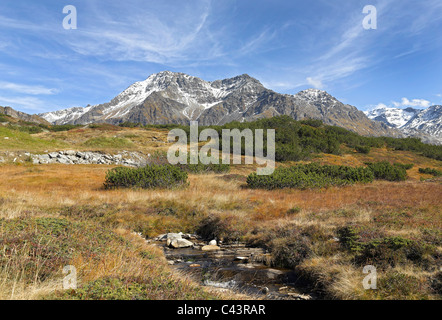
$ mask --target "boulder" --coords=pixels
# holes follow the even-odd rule
[[[219,247],[215,245],[207,245],[205,246],[204,246],[200,249],[203,251],[215,251],[220,250],[220,247]]]
[[[167,242],[169,247],[177,249],[178,248],[183,248],[192,247],[193,245],[194,244],[190,241],[185,239],[179,238],[181,239],[176,239],[172,240],[168,239]]]
[[[74,156],[76,153],[76,151],[72,150],[68,150],[64,152],[65,155],[70,156]]]
[[[194,268],[201,267],[201,265],[199,264],[192,264],[190,265],[189,266],[189,267]]]

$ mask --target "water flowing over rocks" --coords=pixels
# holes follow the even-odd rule
[[[163,234],[146,241],[163,248],[168,264],[174,269],[181,273],[188,274],[203,285],[211,287],[221,291],[236,291],[273,300],[308,300],[318,298],[311,294],[308,289],[299,287],[299,277],[291,270],[271,267],[271,254],[262,248],[247,247],[244,243],[227,244],[219,243],[214,246],[215,241],[206,242],[197,235],[180,233]],[[186,244],[181,247],[181,243]]]

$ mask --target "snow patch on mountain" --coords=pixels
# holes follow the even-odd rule
[[[379,107],[369,111],[365,111],[365,114],[372,120],[383,122],[392,127],[397,128],[407,136],[419,136],[423,133],[428,135],[434,138],[434,143],[442,144],[442,106],[438,105],[434,105],[424,109],[419,109],[409,108],[403,109],[399,108]]]
[[[409,120],[419,112],[419,110],[411,108],[404,109],[396,108],[392,108],[381,106],[369,111],[364,112],[369,118],[377,121],[381,121],[391,126],[396,128],[400,128],[407,124]]]
[[[146,80],[137,82],[132,85],[106,104],[100,105],[89,106],[85,108],[78,107],[40,114],[41,117],[54,124],[72,123],[87,113],[101,106],[104,106],[101,111],[103,115],[102,120],[106,120],[123,117],[129,113],[134,107],[142,105],[147,98],[154,92],[158,92],[164,97],[180,103],[187,107],[181,113],[189,119],[193,119],[195,114],[201,114],[201,112],[221,103],[227,97],[234,92],[247,93],[251,94],[255,93],[257,84],[262,85],[260,83],[246,75],[239,76],[231,79],[210,82],[191,76],[181,73],[176,73],[168,71],[164,71],[150,76]],[[251,97],[245,102],[249,105],[256,101],[256,97]]]

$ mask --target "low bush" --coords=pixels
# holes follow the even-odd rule
[[[408,170],[414,167],[414,164],[408,164],[394,163],[394,167],[395,166],[402,168],[406,170]]]
[[[229,171],[230,169],[230,165],[228,164],[221,164],[223,163],[215,164],[203,164],[200,162],[197,164],[190,164],[178,165],[181,169],[186,171],[187,172],[195,174],[210,173],[210,172],[217,173],[225,173]]]
[[[407,239],[400,236],[378,238],[366,242],[361,241],[360,230],[353,226],[346,226],[338,229],[337,233],[339,241],[342,247],[348,250],[354,254],[354,261],[360,265],[374,265],[381,268],[394,267],[398,265],[404,265],[409,261],[421,266],[426,269],[430,270],[436,257],[436,247],[419,241]]]
[[[43,130],[41,127],[34,125],[27,125],[21,126],[23,125],[8,124],[8,128],[12,130],[15,130],[28,133],[30,134],[34,134],[43,132]]]
[[[58,132],[67,131],[81,127],[83,125],[76,125],[67,124],[63,125],[53,125],[49,127],[49,130],[53,132]]]
[[[436,170],[438,169],[426,168],[419,168],[419,173],[425,174],[429,174],[434,176],[437,177],[442,176],[442,171]]]
[[[186,164],[177,164],[176,166],[185,171],[189,173],[195,174],[214,173],[225,173],[230,171],[230,165],[221,163],[221,159],[219,164],[205,164],[201,163],[199,158],[197,164],[190,164],[190,156],[188,156]],[[167,152],[156,151],[149,157],[148,164],[158,164],[156,165],[168,164],[169,162],[167,158]]]
[[[330,165],[320,165],[315,163],[304,165],[300,165],[284,168],[278,168],[270,175],[257,175],[255,172],[248,176],[247,183],[250,188],[276,189],[287,188],[298,188],[302,189],[328,187],[334,185],[339,186],[351,184],[359,182],[366,183],[373,181],[373,174],[371,170],[363,167],[353,167]]]
[[[105,189],[113,189],[122,187],[125,188],[141,188],[145,189],[154,188],[174,188],[183,186],[187,184],[188,174],[176,166],[169,165],[152,165],[141,168],[135,168],[119,167],[112,169],[107,172],[104,185]]]
[[[357,145],[359,146],[355,146],[355,150],[359,153],[367,154],[371,151],[371,147],[369,146]]]
[[[381,276],[378,281],[377,286],[379,290],[374,290],[374,293],[377,293],[379,299],[386,300],[393,299],[397,300],[414,298],[412,299],[427,299],[428,296],[427,291],[427,285],[415,276],[409,275],[396,271],[388,271],[385,276]]]
[[[406,181],[407,177],[406,169],[400,166],[390,164],[388,161],[381,161],[383,162],[370,163],[366,163],[368,167],[373,173],[375,178],[384,180],[393,181]]]

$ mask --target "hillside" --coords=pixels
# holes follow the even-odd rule
[[[187,187],[160,189],[104,189],[103,184],[108,171],[116,165],[96,164],[71,165],[59,163],[34,165],[29,155],[60,150],[93,151],[114,154],[124,150],[152,156],[151,161],[158,162],[170,144],[166,142],[168,129],[161,126],[133,127],[112,126],[108,124],[72,127],[52,127],[41,132],[32,134],[4,127],[0,131],[0,148],[4,159],[0,166],[0,240],[2,247],[0,279],[4,285],[0,291],[0,298],[111,299],[266,299],[265,295],[244,296],[233,290],[220,290],[203,284],[202,279],[184,277],[182,272],[177,274],[165,259],[163,250],[152,240],[158,235],[169,232],[212,234],[223,241],[220,253],[228,249],[229,241],[239,241],[247,246],[267,249],[268,268],[294,269],[309,286],[308,293],[314,296],[338,299],[440,299],[440,292],[441,220],[441,178],[419,171],[420,167],[442,171],[442,161],[434,159],[440,147],[421,145],[412,139],[366,138],[336,127],[328,127],[316,122],[297,122],[283,117],[246,124],[233,123],[229,126],[252,125],[275,127],[280,138],[286,124],[294,128],[290,135],[306,152],[295,153],[303,161],[293,161],[290,150],[281,149],[279,156],[287,160],[278,162],[277,167],[288,167],[301,163],[312,163],[358,167],[379,161],[408,165],[406,181],[377,181],[325,188],[268,190],[247,188],[246,177],[256,170],[256,165],[231,165],[228,173],[189,173]],[[79,290],[64,292],[61,287],[61,268],[67,264],[76,265],[79,277]],[[365,262],[378,265],[378,290],[363,290],[361,283],[363,278],[362,267]],[[316,144],[329,132],[335,136],[338,149],[323,150]],[[360,253],[348,247],[344,232],[349,233]],[[190,276],[192,268],[198,270],[197,261],[182,270]],[[371,147],[358,152],[355,147],[370,143]],[[373,245],[379,245],[382,251],[366,251]],[[15,143],[11,144],[5,137],[14,135]],[[16,277],[26,264],[27,271]],[[392,240],[397,247],[389,247]]]
[[[0,116],[4,115],[5,116],[9,117],[8,120],[11,121],[17,122],[18,121],[22,121],[35,123],[40,124],[49,125],[50,123],[41,117],[37,115],[32,115],[12,109],[11,107],[4,107],[0,106]],[[2,122],[7,119],[1,119],[0,117],[0,122]]]

